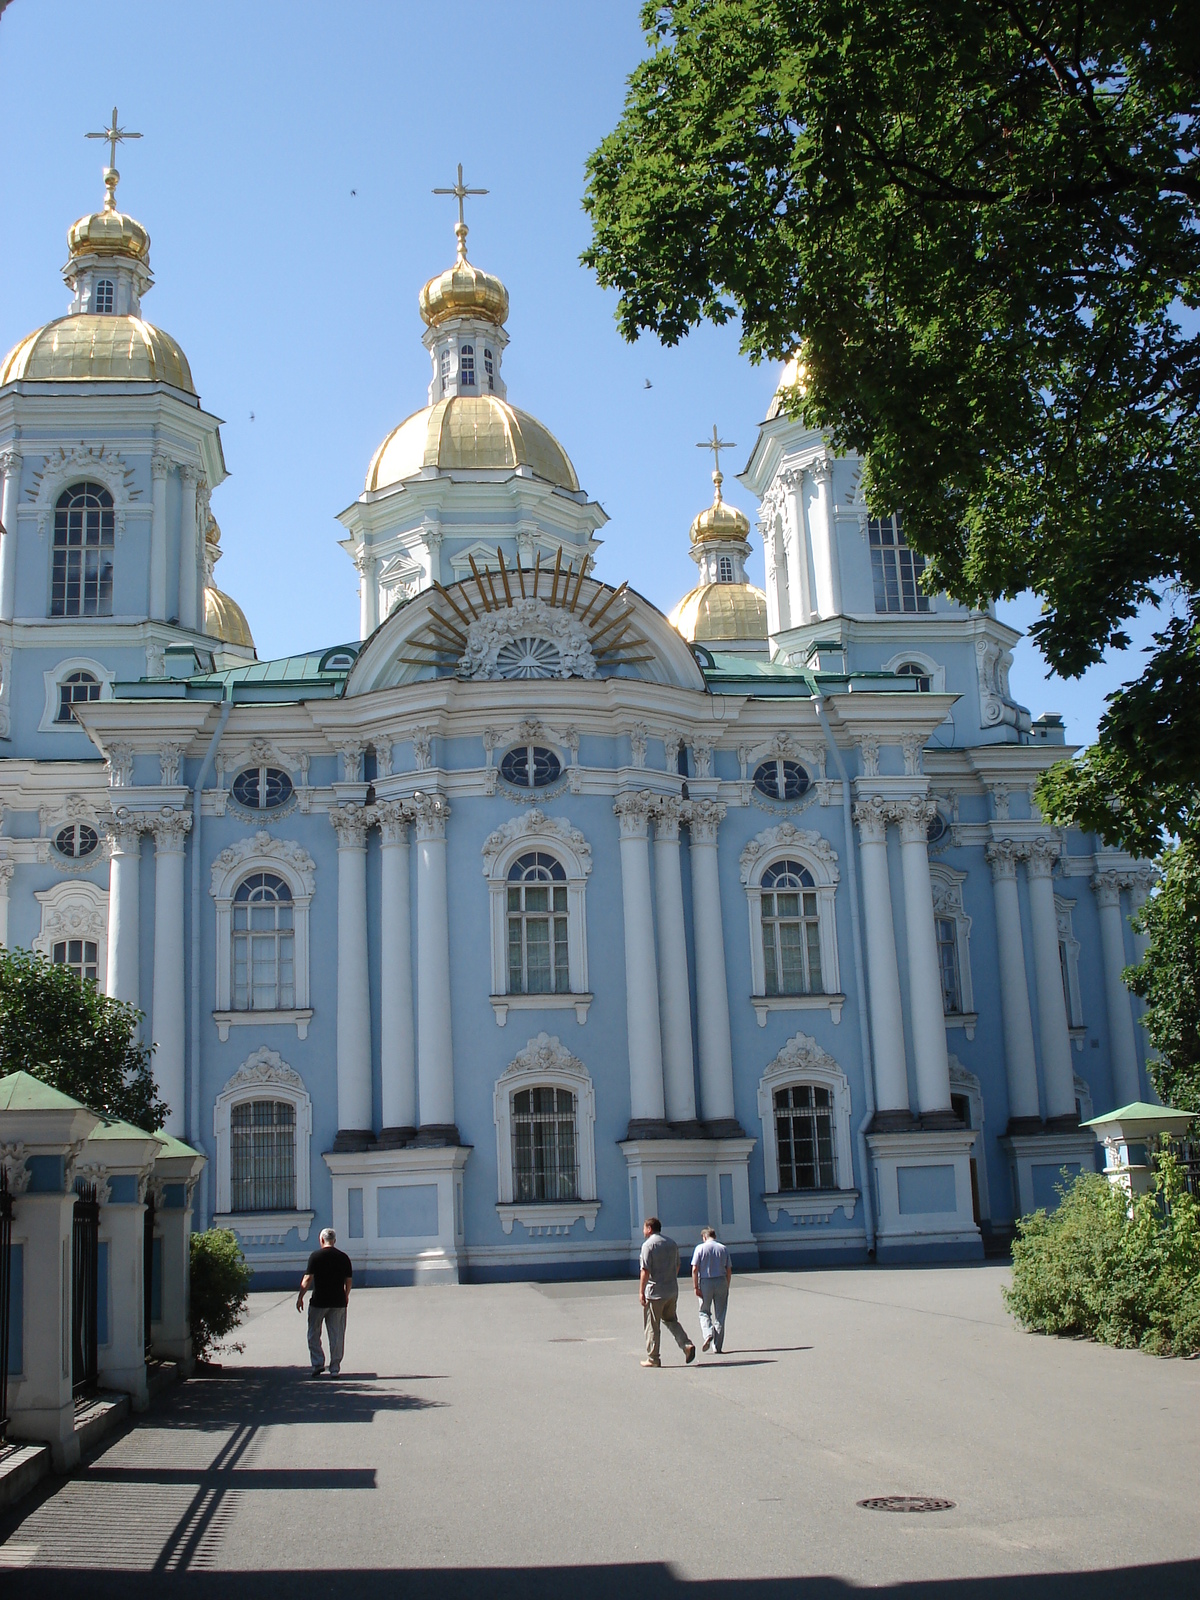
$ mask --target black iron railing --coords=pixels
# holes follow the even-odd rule
[[[153,1193],[148,1193],[145,1205],[143,1249],[143,1283],[144,1353],[146,1360],[150,1359],[152,1347],[152,1326],[154,1255],[155,1203]]]
[[[9,1339],[11,1308],[11,1269],[13,1201],[8,1185],[7,1169],[0,1167],[0,1444],[5,1440],[7,1431],[7,1388],[9,1364]]]
[[[99,1208],[96,1185],[78,1181],[75,1187],[76,1196],[73,1223],[72,1329],[73,1375],[73,1394],[77,1398],[96,1388],[98,1373]]]

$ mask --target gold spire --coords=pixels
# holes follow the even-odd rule
[[[85,138],[106,140],[110,145],[110,162],[103,174],[106,191],[106,197],[103,210],[107,213],[116,213],[115,194],[120,175],[116,167],[116,150],[119,143],[127,140],[140,139],[143,134],[119,127],[117,106],[113,106],[111,124],[106,130],[86,133]]]
[[[717,427],[714,422],[711,439],[699,442],[696,447],[705,450],[711,451],[714,457],[714,470],[712,476],[714,487],[714,508],[722,503],[721,487],[723,482],[723,476],[720,471],[719,459],[721,450],[736,448],[736,443],[720,440]]]
[[[714,494],[712,505],[703,511],[694,519],[690,532],[693,544],[714,539],[748,539],[749,523],[743,513],[723,501],[722,494],[723,475],[719,469],[720,450],[736,448],[736,443],[721,440],[714,423],[711,438],[697,443],[697,448],[712,451],[715,466],[712,475]]]
[[[454,316],[476,316],[500,326],[506,321],[509,305],[507,289],[498,278],[477,268],[467,260],[466,243],[468,232],[464,212],[465,197],[488,194],[486,189],[469,187],[464,183],[462,164],[458,163],[457,180],[454,186],[433,189],[433,194],[454,196],[458,203],[458,221],[455,227],[457,253],[454,265],[430,280],[421,291],[419,306],[421,316],[428,326],[434,327]]]
[[[430,192],[436,195],[453,195],[458,201],[458,221],[455,228],[457,244],[457,264],[466,263],[466,241],[469,229],[465,223],[464,201],[467,196],[480,196],[488,194],[488,190],[484,188],[472,188],[465,185],[463,179],[463,167],[461,161],[457,167],[457,180],[455,186],[435,188]]]

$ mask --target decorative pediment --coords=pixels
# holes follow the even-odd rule
[[[596,678],[597,668],[588,631],[573,613],[551,606],[542,599],[515,599],[511,607],[486,613],[470,622],[458,668],[459,675],[472,679],[539,679]]]
[[[500,857],[509,851],[511,845],[541,839],[552,847],[558,845],[564,853],[573,858],[576,870],[574,875],[585,876],[591,872],[591,849],[586,837],[565,819],[548,817],[536,807],[519,815],[495,830],[485,839],[482,849],[485,876],[491,876]]]
[[[139,504],[142,491],[134,486],[134,471],[119,453],[105,446],[90,448],[82,445],[74,447],[62,447],[43,458],[43,467],[33,475],[27,497],[36,509],[39,539],[46,535],[60,491],[80,478],[102,483],[113,496],[115,529],[118,539],[124,535],[126,515],[133,511],[149,515],[153,507],[149,503]]]
[[[285,1062],[279,1053],[264,1046],[249,1056],[223,1087],[222,1095],[230,1095],[247,1088],[262,1086],[282,1087],[303,1094],[307,1093],[303,1080],[298,1073]]]
[[[590,1079],[587,1069],[579,1059],[563,1045],[558,1037],[541,1032],[531,1040],[514,1058],[502,1076],[501,1082],[509,1082],[513,1077],[526,1076],[544,1079],[548,1076],[560,1073],[583,1080]]]
[[[263,829],[254,835],[240,840],[221,851],[212,863],[211,892],[215,898],[232,891],[233,880],[249,862],[275,863],[291,870],[286,875],[294,877],[303,887],[304,893],[311,896],[315,885],[315,863],[306,850],[295,841],[277,838]]]
[[[747,885],[751,882],[757,863],[773,852],[784,849],[792,850],[818,871],[823,882],[836,884],[838,880],[837,855],[828,840],[814,830],[799,829],[789,822],[785,822],[762,832],[746,844],[740,855],[741,881]]]
[[[821,1076],[835,1074],[839,1077],[844,1077],[838,1063],[810,1036],[799,1033],[787,1041],[767,1068],[764,1080],[795,1076],[802,1078],[810,1074]]]
[[[825,778],[825,751],[823,746],[803,743],[787,732],[779,732],[760,744],[739,747],[738,754],[743,779],[751,777],[760,763],[766,760],[778,759],[795,761],[804,767],[810,775],[821,779]]]

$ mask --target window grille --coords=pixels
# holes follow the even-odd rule
[[[93,853],[98,848],[99,840],[98,831],[85,823],[74,823],[63,828],[55,835],[54,842],[55,849],[63,856],[73,859],[82,859]]]
[[[59,703],[55,721],[60,724],[75,722],[74,706],[100,699],[101,685],[92,673],[80,669],[67,675],[59,685]]]
[[[763,762],[755,770],[753,780],[755,788],[768,797],[777,800],[792,800],[801,797],[810,786],[810,780],[806,771],[800,764],[793,761],[775,759]]]
[[[112,614],[114,515],[112,495],[99,484],[86,482],[65,490],[56,504],[52,580],[51,616],[107,616]]]
[[[561,994],[570,992],[566,874],[563,865],[549,853],[534,851],[519,857],[508,872],[507,911],[508,992],[519,994]]]
[[[475,387],[475,361],[473,345],[463,345],[460,352],[460,387]]]
[[[545,1086],[522,1091],[513,1096],[512,1121],[514,1201],[571,1200],[578,1198],[578,1161],[575,1096],[564,1088]]]
[[[114,312],[115,286],[112,280],[101,279],[95,284],[94,305],[93,309],[96,313],[109,314]]]
[[[718,559],[718,581],[723,584],[732,584],[734,580],[732,559],[726,555],[721,555]]]
[[[484,353],[484,365],[489,393],[494,391],[494,360],[492,351],[485,348]]]
[[[276,809],[287,803],[293,792],[292,781],[286,772],[274,767],[263,766],[245,769],[237,775],[232,784],[232,796],[239,804],[253,810],[265,810]]]
[[[506,753],[501,762],[501,775],[507,783],[524,788],[541,788],[553,784],[561,776],[561,764],[556,754],[550,748],[531,746],[516,747]]]
[[[450,379],[452,357],[449,349],[444,349],[441,354],[440,361],[440,369],[441,389],[442,395],[446,394]]]
[[[900,514],[896,513],[886,518],[873,518],[867,523],[873,575],[875,608],[876,613],[911,612],[928,612],[930,607],[929,597],[920,591],[918,581],[925,568],[925,558],[908,548]]]
[[[262,872],[247,877],[236,889],[232,908],[233,928],[233,1009],[243,1011],[289,1010],[295,1007],[294,946],[294,908],[288,883],[273,874]]]
[[[954,918],[936,918],[936,938],[943,997],[943,1007],[945,1015],[956,1015],[962,1012],[957,923]]]
[[[767,996],[823,992],[817,893],[812,875],[796,861],[784,860],[767,867],[761,879],[761,913],[765,983]]]
[[[52,963],[68,967],[79,979],[99,983],[98,943],[92,940],[72,939],[56,942],[52,947]]]
[[[830,1090],[819,1086],[800,1084],[777,1090],[774,1096],[780,1192],[837,1188],[833,1147],[832,1107]]]
[[[230,1202],[233,1213],[294,1210],[295,1206],[296,1182],[295,1167],[295,1107],[287,1101],[256,1100],[242,1102],[232,1107],[230,1131]]]
[[[931,691],[932,685],[932,679],[926,668],[915,662],[906,662],[896,668],[896,675],[914,678],[918,692],[927,693]]]

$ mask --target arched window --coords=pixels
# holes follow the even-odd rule
[[[460,354],[460,387],[475,387],[475,359],[473,346],[468,344],[461,347]]]
[[[91,855],[99,846],[99,837],[96,829],[85,823],[78,822],[68,825],[59,830],[54,837],[54,847],[62,855],[70,859],[81,859]]]
[[[519,1091],[512,1098],[513,1201],[560,1201],[577,1199],[579,1190],[579,1167],[576,1130],[576,1106],[574,1094],[562,1087],[542,1086]]]
[[[106,279],[101,279],[96,282],[93,301],[93,309],[96,313],[110,314],[114,311],[115,295],[115,286],[112,280]]]
[[[69,967],[81,981],[85,979],[95,984],[99,978],[99,949],[97,941],[82,939],[70,939],[55,942],[52,947],[52,963]]]
[[[732,559],[727,555],[721,555],[718,559],[718,581],[723,584],[731,584],[734,580]]]
[[[493,352],[489,349],[484,349],[484,365],[489,393],[494,391],[494,363]]]
[[[52,579],[51,616],[108,616],[112,614],[113,558],[115,527],[112,495],[101,485],[88,481],[66,489],[56,503]]]
[[[815,883],[811,873],[794,860],[781,860],[769,866],[762,875],[761,913],[765,990],[767,996],[823,993],[819,907]]]
[[[835,1158],[832,1096],[828,1088],[810,1084],[794,1084],[774,1091],[774,1110],[780,1193],[837,1188]]]
[[[295,1006],[295,960],[292,891],[282,878],[267,872],[257,872],[244,879],[233,896],[233,979],[232,1008],[238,1011],[292,1010]]]
[[[827,840],[815,831],[801,829],[786,821],[759,834],[743,848],[740,858],[741,876],[747,895],[750,928],[751,1000],[759,1026],[765,1026],[769,1013],[779,1010],[827,1009],[835,1023],[840,1020],[844,999],[840,989],[835,902],[838,880],[837,856]]]
[[[70,673],[60,682],[58,708],[55,718],[56,723],[70,723],[76,720],[74,710],[76,705],[100,699],[101,685],[93,674],[85,670],[78,670]]]
[[[296,1109],[291,1101],[257,1099],[242,1101],[232,1106],[230,1117],[230,1210],[234,1213],[289,1211],[296,1208]]]
[[[779,759],[770,759],[759,764],[754,773],[753,780],[755,788],[767,797],[777,800],[793,800],[802,796],[810,786],[810,780],[805,768],[795,761]]]
[[[234,779],[231,790],[234,801],[250,810],[268,810],[277,809],[287,803],[293,792],[292,782],[288,774],[279,768],[265,765],[243,769]]]
[[[931,599],[919,589],[919,580],[925,568],[925,557],[909,549],[904,532],[901,512],[882,518],[871,518],[867,524],[872,565],[875,609],[876,613],[909,612],[929,612]]]
[[[531,851],[519,857],[508,871],[507,916],[508,993],[513,994],[565,994],[570,992],[568,917],[566,873],[562,863],[545,851]]]
[[[895,669],[896,675],[914,678],[918,692],[926,693],[930,692],[932,685],[932,679],[926,668],[917,662],[908,661],[901,664]]]
[[[939,861],[930,864],[930,877],[934,916],[936,946],[943,998],[943,1009],[948,1027],[963,1028],[968,1038],[973,1038],[976,1018],[974,1013],[969,941],[971,922],[964,909],[963,891],[966,875]]]
[[[555,752],[545,747],[531,745],[514,747],[503,756],[500,766],[501,777],[508,783],[520,788],[539,788],[548,786],[557,781],[561,774],[561,764]]]
[[[451,351],[447,348],[441,352],[440,363],[441,393],[445,396],[450,379],[452,360]]]

